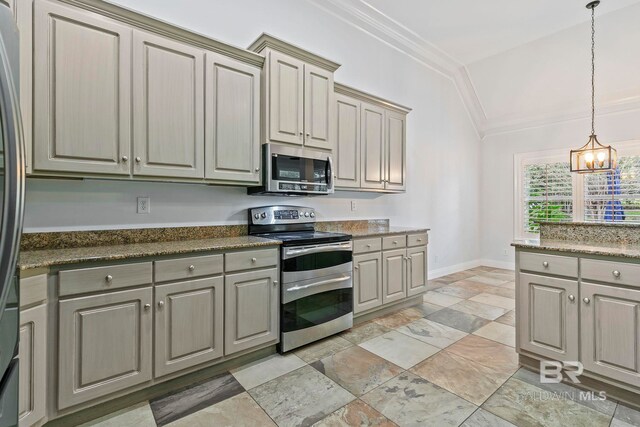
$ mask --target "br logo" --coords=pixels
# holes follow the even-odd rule
[[[583,373],[583,364],[577,361],[566,361],[562,362],[554,361],[540,361],[540,383],[560,383],[564,379],[563,374],[574,383],[578,384],[581,381],[577,378]]]

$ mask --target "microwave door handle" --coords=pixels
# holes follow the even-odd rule
[[[327,170],[328,182],[328,190],[331,190],[333,187],[333,165],[332,158],[331,156],[327,156],[327,166],[328,172]]]

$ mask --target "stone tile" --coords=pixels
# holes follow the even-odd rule
[[[514,368],[514,373],[518,366],[518,358],[514,348],[480,337],[473,335],[469,335],[446,348],[447,351],[470,360],[489,367],[496,367],[504,369]]]
[[[488,305],[468,300],[466,300],[461,302],[450,307],[452,309],[466,313],[489,320],[494,320],[507,313],[509,310],[502,308]]]
[[[358,325],[340,334],[341,337],[356,345],[360,343],[384,334],[390,331],[391,329],[372,321],[370,321]]]
[[[423,316],[424,317],[442,309],[444,307],[426,302],[419,305],[412,307],[422,312]]]
[[[475,290],[468,286],[464,286],[464,283],[470,283],[465,281],[460,281],[435,289],[434,292],[435,292],[463,299],[466,299],[479,294],[484,291]]]
[[[515,299],[515,289],[503,288],[505,287],[500,286],[496,286],[486,290],[486,293],[488,293],[500,296],[507,298],[510,298]]]
[[[468,271],[462,271],[458,272],[445,276],[442,277],[442,279],[449,280],[457,281],[466,279],[475,275],[475,273],[467,270]]]
[[[465,271],[472,272],[479,274],[485,272],[490,272],[494,271],[494,268],[493,267],[483,266],[479,266]]]
[[[507,274],[511,274],[515,275],[515,271],[510,269],[493,268],[492,272],[499,273]]]
[[[515,309],[515,300],[511,298],[506,298],[501,296],[483,293],[470,298],[470,300],[486,304],[504,308],[510,310]]]
[[[492,322],[475,331],[473,334],[501,343],[508,346],[515,347],[515,327],[502,324],[502,323]]]
[[[496,322],[511,326],[515,326],[515,311],[511,310],[504,315],[495,320]]]
[[[638,425],[635,425],[635,426],[620,420],[615,418],[614,418],[611,420],[610,427],[638,427]]]
[[[494,271],[493,272],[483,273],[481,275],[498,279],[509,281],[514,281],[515,279],[515,271],[508,272]]]
[[[362,397],[362,399],[389,419],[402,426],[458,426],[476,410],[476,406],[445,390],[411,373],[403,373]]]
[[[439,323],[422,318],[397,329],[397,331],[436,347],[440,348],[444,348],[452,344],[467,335],[466,333]]]
[[[423,301],[431,304],[438,305],[443,307],[447,307],[456,304],[463,300],[460,298],[454,297],[433,291],[428,291],[423,296]]]
[[[463,423],[461,427],[516,427],[511,423],[502,419],[491,413],[480,408],[473,414]]]
[[[276,427],[276,425],[259,405],[245,392],[242,393],[168,424],[172,427],[251,427],[258,426],[263,427]]]
[[[210,406],[241,393],[245,391],[238,381],[230,374],[226,373],[224,374],[203,382],[178,392],[160,397],[151,401],[150,404],[157,425],[161,426]]]
[[[394,329],[409,323],[413,321],[423,317],[422,311],[414,308],[409,308],[381,317],[373,319],[373,321],[381,325],[391,329]]]
[[[129,426],[152,427],[156,427],[154,416],[149,403],[145,401],[102,417],[80,425],[80,427],[114,427]]]
[[[415,339],[396,331],[392,331],[386,334],[360,344],[361,347],[405,369],[409,368],[439,351],[441,349]]]
[[[444,350],[411,368],[411,372],[479,406],[488,398],[514,373],[517,368],[512,366],[503,367],[495,365],[490,367],[482,365],[455,354]]]
[[[543,390],[518,379],[511,378],[492,396],[481,406],[486,410],[519,426],[573,426],[608,427],[611,417],[567,399],[545,396]]]
[[[340,336],[333,336],[317,342],[316,342],[300,348],[294,351],[294,354],[307,363],[311,363],[315,361],[331,355],[343,350],[353,345],[352,343]]]
[[[251,389],[270,380],[304,366],[306,363],[294,354],[290,353],[285,355],[276,354],[233,370],[231,372],[238,382],[247,390]]]
[[[372,353],[360,347],[354,346],[328,357],[312,363],[311,365],[320,372],[325,375],[356,396],[360,396],[401,373],[403,369]]]
[[[434,321],[459,330],[470,333],[489,323],[490,321],[479,317],[449,308],[446,308],[427,316],[427,319]]]
[[[432,290],[446,285],[450,283],[454,283],[450,280],[434,279],[432,280],[428,280],[427,287],[428,290]]]
[[[515,290],[515,281],[511,281],[499,286],[499,287],[504,288],[512,289]]]
[[[476,282],[488,285],[497,286],[504,284],[513,279],[508,279],[492,277],[487,274],[489,273],[483,273],[485,274],[473,276],[467,279],[470,281]]]
[[[284,375],[259,386],[248,392],[274,421],[280,426],[309,426],[314,424],[348,403],[355,399],[353,395],[325,376],[310,366],[306,366]]]
[[[610,400],[596,400],[580,399],[580,390],[568,384],[562,383],[557,384],[545,383],[540,382],[539,374],[524,368],[520,368],[513,377],[546,391],[553,393],[557,393],[557,395],[570,398],[578,403],[602,413],[606,415],[613,416],[616,409],[617,403]],[[638,423],[640,426],[640,419]]]
[[[397,425],[367,404],[360,400],[356,400],[339,409],[327,417],[313,425],[313,427],[349,427],[356,426],[379,427],[397,427]]]
[[[627,423],[634,426],[640,426],[640,411],[631,408],[623,404],[619,404],[615,411],[614,419]]]

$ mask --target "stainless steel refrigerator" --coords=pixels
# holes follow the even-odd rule
[[[22,225],[24,198],[24,173],[25,175],[22,132],[18,99],[19,76],[18,33],[11,10],[0,0],[0,427],[16,426],[18,422],[18,379],[19,293],[16,268]]]

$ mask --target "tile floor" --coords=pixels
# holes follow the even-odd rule
[[[479,267],[433,280],[424,298],[424,304],[394,313],[357,326],[348,331],[285,355],[274,355],[193,386],[186,390],[136,405],[89,423],[93,426],[313,426],[512,426],[604,426],[619,427],[640,426],[640,412],[612,401],[580,400],[578,390],[566,384],[540,384],[537,374],[519,368],[514,347],[515,334],[514,271]]]

